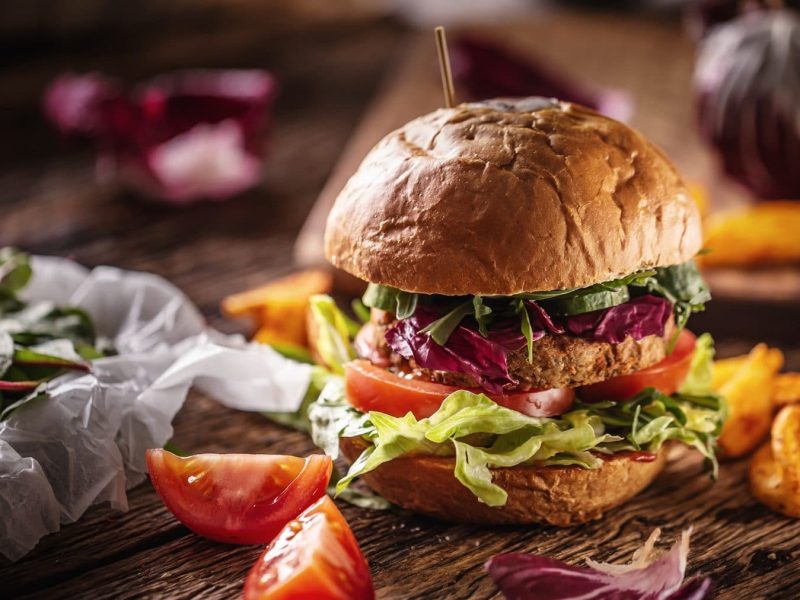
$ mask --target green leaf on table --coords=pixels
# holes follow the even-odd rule
[[[0,297],[12,298],[27,285],[32,275],[32,271],[27,254],[13,248],[5,247],[0,249]]]
[[[14,343],[12,337],[6,332],[0,330],[0,379],[2,379],[7,370],[11,367],[13,361],[14,351]]]

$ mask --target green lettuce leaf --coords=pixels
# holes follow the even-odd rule
[[[381,309],[395,314],[400,319],[408,318],[415,312],[418,299],[418,294],[403,291],[393,287],[370,283],[362,298],[362,302],[368,307]]]
[[[311,297],[309,302],[312,317],[317,328],[317,350],[326,366],[335,373],[344,374],[343,364],[355,358],[355,353],[350,342],[351,332],[359,328],[338,307],[333,299],[326,295],[316,295]]]
[[[713,339],[710,334],[704,333],[697,338],[695,350],[692,358],[689,372],[680,389],[680,393],[692,395],[703,395],[708,394],[711,390],[713,366],[713,360],[715,352]]]
[[[724,416],[724,406],[715,396],[665,395],[650,389],[623,403],[608,402],[576,405],[573,410],[558,418],[537,418],[527,416],[499,405],[484,395],[462,390],[449,395],[438,411],[428,418],[418,420],[410,413],[400,418],[377,412],[363,414],[350,407],[344,398],[343,384],[331,385],[326,396],[311,406],[313,436],[316,443],[331,453],[338,452],[338,437],[362,437],[371,444],[351,466],[348,472],[337,484],[337,493],[341,493],[353,479],[401,456],[419,454],[454,457],[454,477],[490,507],[504,505],[507,499],[506,491],[492,481],[492,469],[526,464],[549,465],[574,465],[589,469],[603,465],[599,455],[631,450],[658,451],[666,441],[677,440],[695,448],[707,458],[711,471],[716,474],[715,442]]]

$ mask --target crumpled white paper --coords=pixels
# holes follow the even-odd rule
[[[91,504],[107,501],[116,509],[127,510],[126,490],[145,479],[145,450],[163,446],[173,434],[171,422],[192,386],[231,408],[250,411],[290,412],[298,409],[310,380],[310,367],[284,358],[265,345],[249,344],[240,336],[226,336],[206,326],[200,313],[182,292],[159,276],[102,266],[90,271],[64,258],[34,257],[32,261],[34,276],[22,297],[30,301],[46,300],[84,308],[91,315],[99,334],[111,338],[118,355],[93,361],[91,374],[67,374],[46,384],[47,395],[17,407],[0,426],[0,553],[14,561],[32,549],[41,537],[79,518]]]

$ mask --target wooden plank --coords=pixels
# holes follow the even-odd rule
[[[478,525],[454,525],[398,511],[378,512],[340,504],[369,561],[379,598],[494,598],[494,587],[480,566],[498,552],[523,551],[542,553],[580,564],[587,557],[603,560],[626,560],[655,526],[661,526],[668,541],[689,525],[695,528],[689,567],[690,573],[713,576],[721,598],[790,598],[800,591],[800,522],[775,515],[756,502],[746,490],[746,461],[724,463],[717,484],[700,474],[700,460],[694,453],[677,451],[676,460],[648,490],[600,521],[565,530],[551,527],[482,527]],[[131,493],[131,511],[123,515],[102,507],[93,508],[83,520],[48,538],[30,555],[14,565],[3,564],[4,590],[15,596],[37,598],[58,597],[82,597],[90,592],[101,598],[122,597],[228,598],[237,593],[259,549],[224,546],[200,539],[173,520],[147,482]],[[175,444],[184,451],[289,453],[303,455],[317,450],[305,435],[273,425],[257,415],[228,410],[201,396],[194,395],[175,420]],[[740,349],[721,347],[725,356]],[[794,368],[800,367],[800,355],[792,359]]]

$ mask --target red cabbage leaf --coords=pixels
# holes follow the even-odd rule
[[[615,344],[622,342],[628,335],[637,341],[649,335],[663,336],[666,325],[673,311],[672,304],[664,298],[652,295],[645,295],[632,299],[626,303],[602,310],[566,317],[565,321],[566,329],[575,336],[591,340]]]
[[[486,562],[486,569],[505,597],[509,600],[535,599],[540,600],[577,600],[581,599],[628,600],[701,600],[710,597],[712,580],[696,578],[683,585],[691,528],[682,533],[681,538],[668,552],[658,557],[654,556],[654,545],[661,531],[656,529],[642,548],[635,553],[632,562],[626,565],[605,564],[588,561],[589,567],[577,567],[552,558],[520,553],[499,554]]]
[[[518,383],[509,375],[506,355],[508,350],[517,350],[525,345],[525,338],[518,329],[502,328],[489,332],[485,338],[475,331],[463,325],[459,325],[448,338],[445,345],[437,344],[428,333],[420,331],[435,320],[439,316],[429,309],[419,307],[411,317],[399,321],[386,332],[386,339],[390,347],[402,357],[416,362],[419,367],[436,370],[463,373],[474,377],[482,388],[492,393],[502,393],[502,385]]]

